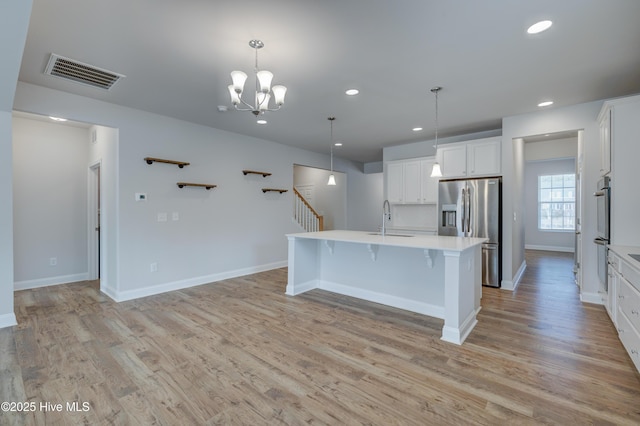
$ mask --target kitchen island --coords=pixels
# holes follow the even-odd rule
[[[294,296],[313,289],[321,289],[443,319],[442,340],[460,345],[477,323],[476,316],[480,309],[481,291],[481,244],[487,240],[482,238],[386,234],[335,230],[328,231],[288,234],[288,282],[285,294]]]

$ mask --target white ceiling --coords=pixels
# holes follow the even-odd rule
[[[440,85],[440,137],[500,128],[502,117],[535,111],[540,101],[554,99],[553,108],[640,92],[640,0],[547,0],[525,1],[503,0],[297,0],[225,0],[35,0],[19,78],[23,81],[318,152],[329,152],[330,128],[327,116],[335,116],[334,138],[345,143],[334,154],[361,162],[381,160],[382,147],[434,138],[435,119],[433,86]],[[253,84],[254,51],[247,45],[250,39],[260,39],[266,44],[259,54],[260,67],[274,72],[274,84],[284,84],[289,89],[283,109],[266,114],[268,125],[257,125],[252,113],[232,111],[218,112],[218,105],[231,106],[227,89],[230,71],[240,69],[250,74],[247,87]],[[43,74],[51,52],[127,76],[109,91],[84,86]],[[526,27],[542,19],[553,19],[552,29],[534,36],[526,34]],[[352,86],[361,90],[358,96],[346,97],[344,91]],[[425,129],[417,134],[411,130],[419,125]]]

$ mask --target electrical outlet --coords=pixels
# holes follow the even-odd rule
[[[51,257],[49,260],[49,265],[52,266],[57,266],[57,257]]]
[[[158,268],[158,266],[156,262],[154,262],[150,264],[150,272],[157,272]]]
[[[161,212],[157,214],[157,221],[160,222],[166,222],[167,220],[167,213],[165,212]]]

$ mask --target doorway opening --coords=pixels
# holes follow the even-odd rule
[[[346,173],[333,171],[337,185],[327,185],[331,172],[328,170],[294,164],[293,169],[293,185],[296,193],[301,195],[309,205],[318,215],[322,216],[323,230],[342,229],[346,229],[347,219],[347,177]],[[293,207],[294,213],[294,219],[296,216],[296,207],[295,203]]]
[[[566,131],[523,137],[524,174],[522,183],[524,222],[524,246],[527,251],[533,250],[544,251],[549,255],[556,254],[560,257],[573,256],[575,282],[579,285],[580,280],[581,242],[580,234],[581,230],[581,176],[582,172],[581,147],[582,130]]]

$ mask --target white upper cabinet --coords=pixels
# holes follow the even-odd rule
[[[497,137],[465,142],[442,145],[438,149],[438,153],[437,157],[440,163],[442,170],[443,178],[457,178],[501,175],[501,138]]]
[[[640,144],[638,140],[640,133],[640,95],[633,96],[605,101],[598,120],[601,126],[601,162],[602,166],[601,174],[609,173],[611,178],[610,231],[610,244],[632,246],[640,246],[640,235],[638,223],[638,211],[640,211],[640,199],[637,182],[638,170],[638,158],[640,158]]]
[[[404,200],[404,166],[402,162],[390,162],[386,164],[385,171],[386,199],[391,203],[402,203]]]
[[[432,157],[430,158],[421,160],[421,175],[422,179],[421,188],[421,202],[427,204],[437,204],[438,200],[438,188],[439,178],[435,177],[431,177],[431,172],[436,159]]]
[[[404,203],[420,203],[422,198],[421,193],[421,165],[420,161],[408,161],[404,163]]]
[[[463,177],[467,175],[467,147],[465,143],[464,145],[444,146],[438,148],[438,156],[442,172],[442,178]]]
[[[611,106],[606,106],[602,111],[599,117],[600,135],[600,147],[601,161],[600,174],[603,176],[611,172]]]
[[[386,196],[390,203],[399,204],[437,204],[438,179],[430,176],[433,165],[435,161],[435,157],[425,157],[406,160],[402,160],[390,161],[385,164],[385,174]]]
[[[500,164],[501,160],[500,152],[501,152],[501,139],[490,139],[482,142],[479,141],[467,144],[467,170],[469,176],[482,176],[499,174],[501,170]]]

